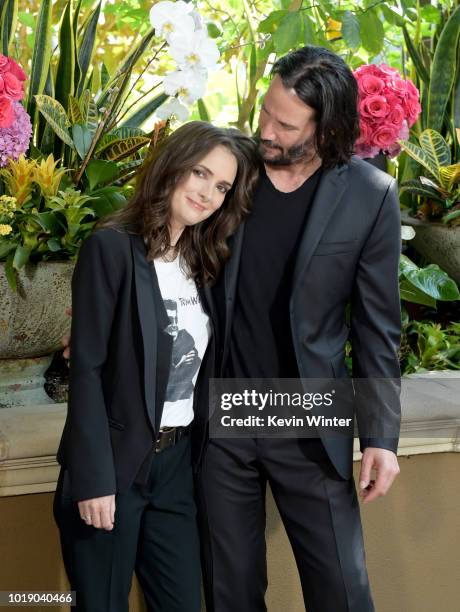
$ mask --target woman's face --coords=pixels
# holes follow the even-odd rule
[[[202,222],[219,209],[223,202],[227,193],[233,185],[237,172],[237,162],[235,157],[226,147],[219,145],[214,148],[193,167],[191,172],[180,181],[172,195],[171,206],[171,229],[180,230],[187,226],[193,225]]]

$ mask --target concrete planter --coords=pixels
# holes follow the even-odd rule
[[[0,407],[41,403],[45,400],[50,401],[43,389],[44,380],[43,376],[51,360],[53,352],[60,348],[62,336],[70,331],[70,319],[65,313],[65,308],[71,305],[71,279],[75,262],[41,262],[36,265],[29,264],[18,274],[18,292],[12,292],[8,284],[4,269],[5,264],[0,262]]]
[[[405,209],[401,214],[403,224],[412,226],[417,234],[411,241],[416,250],[427,259],[431,263],[437,264],[445,271],[460,285],[460,227],[450,227],[440,222],[432,222],[424,221],[409,216],[409,212]]]

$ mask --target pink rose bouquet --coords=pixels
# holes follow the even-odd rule
[[[367,158],[373,157],[382,152],[394,158],[402,150],[397,141],[407,139],[409,135],[409,128],[416,122],[421,111],[419,100],[419,92],[411,81],[402,79],[397,70],[384,64],[378,65],[371,64],[361,66],[353,72],[357,81],[359,93],[358,106],[360,121],[360,135],[355,144],[355,154],[360,157]]]
[[[9,159],[17,160],[19,156],[27,151],[32,133],[31,119],[19,101],[24,98],[24,89],[23,84],[27,77],[21,67],[11,58],[0,54],[0,167],[6,166]]]

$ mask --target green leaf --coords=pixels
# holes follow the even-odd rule
[[[8,257],[5,264],[5,272],[11,290],[16,292],[17,288],[17,277],[13,265],[14,257],[15,253],[11,252]]]
[[[342,21],[342,34],[343,38],[347,45],[351,48],[358,48],[361,43],[360,24],[358,20],[354,14],[350,11],[345,11],[341,21]]]
[[[88,164],[85,170],[85,173],[88,179],[90,191],[93,191],[97,185],[108,182],[116,176],[118,172],[118,168],[116,163],[103,160],[93,159]]]
[[[305,45],[310,44],[316,44],[315,24],[312,20],[309,15],[305,13],[303,16],[303,41]]]
[[[400,257],[400,274],[406,278],[410,283],[435,300],[452,301],[456,300],[460,298],[460,293],[454,280],[450,278],[448,274],[442,270],[435,264],[431,264],[423,268],[420,268],[406,256],[402,254]]]
[[[93,135],[92,131],[88,127],[77,124],[74,124],[72,128],[73,141],[78,154],[83,161],[90,147],[92,141]]]
[[[197,103],[200,119],[202,121],[209,122],[210,118],[209,113],[203,100],[202,99],[198,99]]]
[[[132,156],[136,152],[143,147],[150,144],[150,137],[146,136],[136,136],[120,140],[116,140],[108,145],[100,154],[102,156],[106,159],[112,161],[119,161],[124,158]]]
[[[52,17],[52,0],[42,0],[37,19],[37,23],[35,33],[35,41],[32,59],[32,65],[30,75],[29,90],[27,106],[28,113],[33,118],[35,115],[35,96],[43,93],[49,70],[51,55]]]
[[[420,8],[420,15],[423,20],[435,24],[439,23],[441,19],[441,13],[439,9],[434,6],[430,5],[425,5]]]
[[[75,84],[77,88],[77,97],[82,94],[89,67],[92,59],[96,35],[97,26],[101,8],[101,0],[100,1],[92,13],[88,21],[82,34],[79,38],[81,42],[78,51],[78,61],[81,73],[79,83]]]
[[[120,123],[120,127],[138,127],[144,123],[156,110],[158,108],[170,97],[163,93],[148,101],[141,106],[131,115],[126,119]]]
[[[57,101],[43,94],[35,96],[36,103],[38,108],[50,126],[61,140],[74,149],[74,144],[67,129],[70,125],[65,111],[61,104]]]
[[[284,17],[288,14],[288,10],[276,10],[269,14],[264,20],[259,23],[258,32],[263,33],[273,33],[277,27],[283,17]]]
[[[56,238],[52,238],[47,241],[47,245],[51,252],[56,252],[61,250],[61,246],[60,241]]]
[[[18,0],[4,0],[1,13],[0,42],[0,49],[4,55],[9,56],[9,45],[13,42],[18,18]]]
[[[131,73],[133,68],[151,43],[155,35],[154,28],[150,28],[148,32],[142,38],[132,49],[112,79],[107,84],[105,90],[98,100],[98,108],[105,107],[109,102],[111,106],[111,114],[115,114],[123,98],[125,91],[129,84]],[[119,90],[112,100],[111,87],[116,86]]]
[[[401,184],[400,189],[401,193],[406,192],[423,197],[428,198],[435,199],[442,202],[444,199],[437,190],[431,187],[422,184],[419,179],[410,179],[412,180],[405,181]]]
[[[369,53],[376,55],[380,53],[383,47],[384,37],[384,30],[383,25],[377,13],[373,10],[370,9],[358,15],[360,27],[360,32],[362,44]]]
[[[413,285],[409,280],[403,279],[400,283],[400,299],[409,302],[413,303],[427,306],[432,308],[436,307],[436,300],[425,293],[418,288]]]
[[[286,53],[297,45],[301,34],[301,13],[297,12],[290,12],[282,18],[276,31],[273,36],[275,50],[279,54]]]
[[[407,141],[399,141],[401,148],[406,151],[409,156],[420,164],[438,181],[439,179],[437,167],[432,161],[425,151],[420,147],[414,143]]]
[[[421,80],[427,85],[429,85],[430,77],[425,65],[421,56],[414,45],[405,25],[403,25],[402,29],[405,42],[407,49],[415,68],[418,75]]]
[[[10,252],[16,248],[17,246],[17,242],[13,242],[10,240],[3,238],[0,237],[0,260],[4,260]]]
[[[141,106],[130,116],[126,119],[121,122],[120,125],[122,127],[137,127],[143,124],[155,111],[158,108],[167,100],[169,96],[163,93],[150,100],[146,102]]]
[[[419,138],[420,144],[425,153],[427,154],[431,161],[437,168],[438,176],[440,167],[445,166],[449,166],[451,163],[451,156],[450,149],[441,134],[431,129],[426,129],[421,134]]]
[[[68,0],[63,16],[59,33],[59,60],[56,74],[55,85],[55,99],[60,103],[66,111],[68,107],[68,99],[69,95],[74,95],[75,59],[75,45],[74,32],[71,17],[72,0]]]
[[[45,232],[49,232],[55,234],[60,232],[61,226],[55,215],[51,212],[40,212],[30,216],[42,227]]]
[[[78,100],[73,96],[69,94],[69,104],[67,114],[69,120],[71,125],[80,124],[84,124],[83,118]]]
[[[444,116],[449,98],[456,78],[458,43],[460,32],[460,5],[452,14],[442,31],[439,37],[436,47],[431,70],[431,78],[428,99],[428,112],[427,125],[432,129],[441,132],[444,121]]]
[[[220,37],[222,34],[221,30],[219,29],[215,23],[211,22],[207,23],[207,28],[208,36],[213,39]]]
[[[19,22],[26,26],[30,28],[35,28],[35,20],[34,16],[30,13],[29,13],[23,11],[19,12],[18,17]]]
[[[99,219],[117,210],[126,204],[126,199],[121,191],[119,187],[106,187],[93,192],[92,195],[96,198],[91,202],[91,206]]]
[[[460,210],[457,209],[449,213],[448,213],[442,217],[442,221],[445,223],[448,223],[460,217]]]
[[[404,18],[396,12],[390,7],[383,3],[380,7],[385,18],[387,22],[391,25],[395,25],[401,27],[404,25]]]
[[[14,254],[12,262],[12,267],[16,270],[18,270],[24,266],[29,260],[31,249],[25,247],[21,245],[18,245]]]

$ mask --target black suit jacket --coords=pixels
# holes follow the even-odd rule
[[[141,236],[113,229],[98,229],[82,245],[72,279],[72,308],[70,376],[68,413],[57,457],[59,462],[69,472],[72,496],[77,501],[124,491],[129,487],[151,453],[155,437],[159,429],[171,358],[172,338],[166,331],[169,322],[162,300],[154,267],[146,258],[146,248]],[[203,358],[197,386],[201,386],[213,367],[214,335]],[[199,292],[204,308],[212,315],[209,305],[210,291],[204,288]]]
[[[346,378],[345,347],[347,339],[351,338],[353,350],[353,377],[367,379],[389,379],[383,393],[364,394],[373,399],[356,403],[356,414],[360,431],[361,450],[370,446],[397,450],[400,418],[399,383],[400,372],[398,351],[400,339],[401,323],[398,271],[401,246],[399,201],[396,181],[392,177],[354,156],[350,163],[323,172],[300,242],[295,266],[289,307],[293,340],[299,371],[302,378]],[[244,223],[234,236],[231,258],[220,281],[213,290],[220,326],[224,331],[219,353],[219,372],[222,377],[227,363],[244,229]],[[326,449],[339,474],[348,479],[352,472],[352,438],[347,436],[340,439],[322,438]],[[369,423],[374,423],[372,430],[392,432],[390,437],[379,435],[371,438],[367,435]],[[351,304],[351,325],[347,325],[345,315],[347,302]]]

